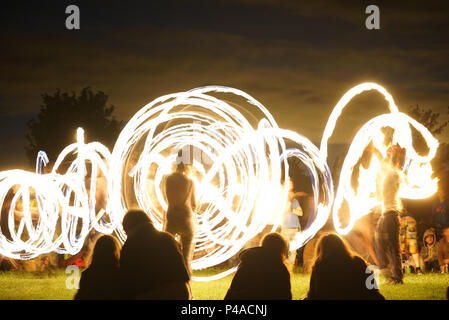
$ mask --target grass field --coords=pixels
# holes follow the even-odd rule
[[[65,272],[61,270],[53,274],[44,274],[38,275],[30,273],[6,272],[0,274],[0,300],[11,299],[19,300],[26,299],[35,300],[33,299],[57,300],[72,299],[77,290],[70,290],[66,288],[66,280],[68,276]],[[426,300],[445,299],[445,291],[449,284],[449,275],[435,274],[417,275],[411,274],[405,276],[403,285],[388,285],[384,279],[380,279],[380,291],[387,299],[400,300]],[[204,282],[193,282],[192,287],[195,300],[213,299],[223,299],[229,286],[232,276],[226,278],[206,283]],[[309,284],[309,276],[301,273],[297,269],[292,277],[292,291],[294,299],[301,299],[306,294]],[[208,273],[215,272],[218,270],[208,271]]]

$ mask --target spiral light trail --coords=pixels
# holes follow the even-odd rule
[[[380,164],[376,157],[372,159],[369,168],[365,169],[361,168],[358,181],[359,185],[355,190],[352,186],[352,174],[367,147],[371,142],[385,158],[389,146],[383,144],[385,136],[381,129],[388,126],[394,130],[392,144],[397,144],[406,150],[406,158],[403,170],[405,177],[405,183],[400,186],[399,197],[405,199],[421,199],[429,197],[437,191],[437,179],[432,179],[432,170],[430,162],[435,156],[438,146],[438,142],[426,128],[415,120],[404,114],[400,113],[391,95],[380,85],[373,83],[362,83],[349,90],[339,101],[333,110],[324,130],[320,149],[322,158],[327,160],[327,150],[328,140],[332,136],[337,121],[343,110],[355,96],[369,90],[375,90],[382,94],[388,103],[390,113],[378,116],[370,120],[359,129],[350,145],[349,150],[345,157],[341,171],[333,208],[333,218],[335,229],[341,234],[346,234],[351,230],[358,219],[367,214],[381,202],[375,197],[376,185],[376,177],[380,170]],[[429,149],[428,154],[424,156],[417,154],[413,145],[413,138],[412,131],[410,126],[414,127],[423,137]],[[349,220],[344,227],[339,218],[338,213],[344,201],[349,205]]]
[[[145,211],[159,230],[163,228],[167,204],[164,194],[164,178],[180,160],[191,165],[190,175],[196,186],[197,206],[195,210],[195,253],[191,268],[197,270],[215,266],[233,257],[266,227],[276,231],[282,216],[289,192],[282,182],[288,182],[288,158],[297,158],[309,172],[313,195],[313,211],[307,227],[290,243],[290,250],[294,250],[304,245],[325,225],[332,211],[336,230],[344,234],[350,231],[357,220],[378,204],[373,194],[373,180],[380,170],[379,162],[373,158],[368,169],[360,168],[358,186],[355,190],[351,184],[351,177],[365,149],[372,142],[385,157],[387,147],[383,145],[382,128],[388,126],[394,129],[393,141],[406,149],[406,164],[403,169],[406,180],[400,191],[401,198],[426,198],[436,191],[436,180],[431,178],[432,170],[430,163],[438,147],[438,142],[424,126],[399,111],[391,95],[382,87],[374,83],[363,83],[349,90],[336,105],[327,123],[319,149],[306,138],[295,132],[279,128],[271,113],[259,102],[241,90],[220,86],[209,86],[159,97],[145,106],[133,116],[120,133],[112,153],[99,142],[85,143],[83,130],[78,128],[76,142],[66,147],[57,158],[50,173],[42,173],[49,160],[43,151],[38,154],[35,173],[21,170],[0,171],[0,205],[1,211],[0,254],[17,259],[30,259],[44,253],[52,252],[76,254],[82,247],[85,239],[92,230],[107,234],[115,232],[122,242],[127,238],[121,224],[124,215],[129,208],[140,207]],[[377,90],[388,100],[390,112],[371,119],[356,134],[345,157],[334,201],[334,189],[331,173],[327,164],[327,145],[341,113],[353,97],[368,90]],[[421,156],[414,150],[411,125],[425,138],[429,153]],[[349,205],[349,221],[343,226],[338,213],[345,200]],[[207,281],[220,278],[234,272],[234,267],[219,274],[208,277],[194,277],[199,281]],[[181,157],[177,156],[179,150],[183,150]]]
[[[111,154],[108,149],[99,143],[84,144],[84,131],[80,128],[77,132],[77,142],[66,147],[61,153],[56,161],[52,173],[42,174],[42,165],[48,164],[48,158],[44,151],[39,152],[36,163],[36,173],[19,170],[12,170],[0,172],[0,203],[1,213],[0,254],[16,259],[30,259],[45,253],[51,252],[75,254],[82,248],[86,237],[93,228],[102,233],[112,233],[116,226],[103,217],[105,209],[95,212],[96,173],[99,168],[108,179],[108,172],[107,164]],[[68,155],[77,155],[64,174],[58,173],[61,165]],[[90,162],[92,174],[95,178],[86,179],[86,162]],[[86,182],[91,179],[91,185],[87,189]]]
[[[168,95],[157,99],[146,106],[131,119],[122,131],[112,152],[110,188],[110,204],[115,216],[122,217],[128,207],[122,182],[127,173],[133,178],[132,185],[137,204],[149,214],[158,229],[162,229],[164,216],[167,206],[162,190],[164,176],[171,172],[171,165],[179,160],[177,154],[178,150],[193,147],[197,155],[191,162],[193,169],[191,175],[196,185],[199,208],[196,213],[197,220],[195,234],[195,257],[192,262],[192,270],[203,269],[222,263],[236,254],[271,221],[275,231],[282,215],[272,216],[279,208],[279,203],[286,203],[288,190],[281,187],[281,180],[288,180],[287,169],[282,176],[282,164],[288,168],[287,160],[288,156],[296,156],[308,167],[316,184],[316,202],[320,218],[293,243],[291,247],[299,247],[319,230],[328,217],[332,200],[332,184],[328,168],[319,158],[319,151],[309,140],[293,132],[279,129],[274,119],[265,107],[253,98],[240,90],[224,87],[215,86],[201,88],[177,94]],[[250,120],[231,104],[217,98],[212,94],[230,94],[246,101],[253,110]],[[320,175],[325,179],[326,205],[318,205]],[[304,149],[286,150],[284,138],[292,140]],[[142,144],[137,157],[133,157],[133,149],[138,143]],[[123,172],[130,159],[135,159],[129,172]],[[216,276],[198,280],[208,280],[225,275],[227,272]],[[118,227],[119,236],[124,239],[125,233]],[[153,188],[154,194],[148,193]],[[148,188],[149,181],[152,187]]]

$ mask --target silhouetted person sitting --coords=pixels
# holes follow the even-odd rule
[[[290,277],[288,270],[284,262],[288,254],[288,244],[284,238],[278,233],[270,233],[265,236],[260,247],[251,248],[244,251],[240,254],[240,263],[224,300],[262,299],[279,300],[292,300]]]
[[[103,235],[96,241],[91,258],[91,261],[89,266],[82,274],[79,285],[79,289],[74,298],[76,300],[104,300],[117,299],[120,297],[119,290],[119,266],[120,244],[114,237],[107,235]]]
[[[193,254],[193,241],[195,220],[193,214],[193,210],[195,207],[195,187],[193,181],[187,177],[188,169],[186,165],[181,161],[177,166],[175,172],[167,176],[165,186],[168,207],[166,215],[165,227],[165,231],[170,233],[174,236],[178,235],[180,238],[182,247],[182,251],[187,264],[189,267]]]
[[[377,285],[371,271],[367,272],[367,263],[360,257],[352,254],[344,240],[335,234],[327,234],[320,239],[317,247],[315,261],[310,280],[310,286],[307,298],[313,300],[341,300],[345,299],[352,300],[385,300],[376,288]],[[371,279],[367,280],[370,275]]]
[[[178,299],[190,299],[190,285],[189,287],[190,276],[178,244],[174,238],[170,234],[156,230],[146,213],[141,210],[130,210],[125,216],[123,220],[123,227],[127,235],[127,239],[123,246],[120,259],[121,285],[122,298],[127,299],[165,299],[169,300]]]

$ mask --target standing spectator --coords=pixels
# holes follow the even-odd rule
[[[288,200],[282,223],[281,235],[289,242],[293,241],[296,237],[297,233],[301,231],[301,227],[299,217],[303,216],[303,211],[299,203],[296,198],[300,196],[306,196],[306,194],[302,192],[293,192],[293,183],[290,179],[289,184]],[[296,261],[296,250],[289,252],[287,262],[292,266],[294,266]]]
[[[418,233],[416,220],[412,217],[407,215],[402,215],[400,218],[400,251],[404,261],[409,261],[411,256],[413,261],[415,272],[422,275],[420,259],[418,249]]]
[[[375,278],[371,283],[372,287],[368,287],[367,283],[368,278],[373,275],[364,260],[358,256],[352,254],[345,241],[339,236],[335,234],[327,234],[321,237],[317,245],[315,260],[312,270],[310,281],[310,286],[307,299],[314,300],[384,300],[384,297],[379,293]]]
[[[441,272],[447,273],[448,271],[449,259],[449,226],[448,226],[443,229],[442,234],[443,237],[440,240],[438,244],[438,259],[440,267]]]
[[[429,228],[424,232],[423,241],[423,246],[420,253],[424,268],[425,272],[432,271],[439,271],[438,254],[438,244],[436,240],[436,236],[433,228]]]
[[[78,293],[75,296],[75,300],[102,300],[119,299],[119,265],[120,245],[114,237],[107,235],[102,235],[97,241],[93,250],[89,267],[83,272],[80,280]]]
[[[446,189],[448,188],[441,183],[440,182],[438,190],[438,201],[434,205],[432,209],[434,220],[434,224],[436,228],[437,240],[440,240],[442,237],[442,231],[444,228],[449,226],[449,202],[447,190]]]
[[[121,286],[122,298],[127,299],[161,299],[172,300],[177,299],[184,300],[190,298],[190,274],[187,268],[179,246],[173,236],[168,233],[156,230],[146,213],[141,210],[130,210],[125,216],[123,220],[123,227],[127,235],[127,239],[122,248],[120,260]]]
[[[274,300],[292,300],[290,275],[284,262],[288,253],[288,244],[284,238],[278,233],[270,233],[264,236],[261,246],[248,249],[241,253],[240,258],[240,263],[224,300],[246,300],[250,299],[261,300],[265,299]]]
[[[165,184],[165,189],[168,206],[165,224],[165,231],[168,232],[174,236],[179,236],[182,247],[182,251],[188,267],[190,267],[190,262],[192,259],[194,251],[193,241],[194,235],[195,218],[194,211],[196,205],[195,196],[195,186],[193,180],[188,177],[189,173],[187,167],[182,161],[177,164],[176,171],[167,176]],[[181,156],[181,152],[180,150],[179,156]]]

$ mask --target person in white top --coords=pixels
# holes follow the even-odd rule
[[[303,192],[294,192],[294,185],[291,179],[288,184],[289,191],[288,196],[288,200],[285,206],[281,226],[281,235],[285,237],[289,242],[295,240],[297,233],[301,231],[300,219],[303,215],[303,211],[297,199],[298,198],[307,196],[307,194]],[[290,266],[294,266],[296,261],[296,250],[290,252],[287,260]]]
[[[401,263],[399,234],[400,228],[400,223],[399,218],[403,208],[399,194],[399,190],[403,182],[402,168],[405,161],[405,150],[398,145],[393,145],[388,149],[386,159],[382,157],[377,149],[373,149],[373,154],[377,156],[381,162],[381,169],[376,180],[377,189],[376,187],[377,198],[381,201],[382,214],[376,226],[375,239],[375,249],[379,267],[385,275],[391,278],[391,282],[396,284],[403,283],[403,275]]]

